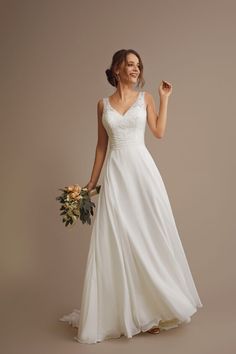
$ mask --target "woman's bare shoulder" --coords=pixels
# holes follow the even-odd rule
[[[97,105],[97,111],[99,115],[102,115],[104,106],[104,98],[100,98],[99,100],[98,98]]]
[[[147,101],[153,98],[152,94],[149,92],[148,91],[144,91],[144,96]]]
[[[150,103],[153,99],[153,97],[151,93],[147,91],[144,91],[144,99],[147,107],[148,103],[149,105]]]

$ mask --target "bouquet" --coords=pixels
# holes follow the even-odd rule
[[[101,185],[96,186],[95,188],[89,191],[86,187],[81,188],[78,184],[74,184],[74,185],[59,189],[63,193],[55,198],[62,204],[60,210],[63,211],[59,214],[63,216],[62,222],[64,222],[67,227],[70,223],[72,227],[77,221],[79,217],[83,224],[87,223],[91,226],[91,215],[95,215],[93,209],[95,207],[95,203],[91,201],[91,197],[99,193],[100,191]]]

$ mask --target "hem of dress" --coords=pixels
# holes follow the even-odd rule
[[[156,319],[148,323],[150,323],[150,327],[144,329],[144,328],[147,324],[142,326],[142,328],[140,328],[136,331],[131,332],[130,336],[123,333],[122,333],[116,336],[114,335],[108,335],[91,341],[87,340],[84,340],[76,336],[74,337],[75,341],[76,341],[82,344],[95,344],[100,343],[107,340],[114,339],[118,339],[121,337],[126,337],[128,340],[134,338],[132,337],[142,332],[144,333],[146,332],[155,326],[157,326],[160,328],[160,332],[164,330],[168,330],[179,327],[182,324],[187,324],[191,322],[191,316],[192,316],[197,312],[197,308],[202,308],[204,304],[197,304],[194,310],[191,315],[184,320],[181,320],[176,318],[169,320],[164,320],[160,319],[156,321]],[[169,322],[169,327],[168,325]]]

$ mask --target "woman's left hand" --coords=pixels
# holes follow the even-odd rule
[[[170,83],[166,81],[162,80],[162,82],[160,86],[159,87],[159,93],[160,97],[166,97],[170,96],[170,95],[172,92],[173,85]]]

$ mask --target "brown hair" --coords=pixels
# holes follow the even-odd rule
[[[143,64],[140,56],[135,50],[131,49],[121,49],[114,53],[113,57],[112,58],[112,62],[110,68],[105,71],[107,78],[108,82],[113,86],[117,87],[118,82],[117,77],[115,70],[121,65],[123,61],[127,62],[127,56],[130,52],[134,54],[138,57],[140,66],[140,73],[138,79],[137,87],[141,85],[141,87],[143,87],[145,83],[145,81],[143,77]]]

